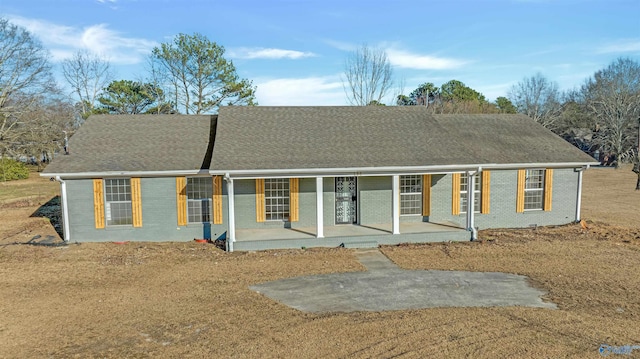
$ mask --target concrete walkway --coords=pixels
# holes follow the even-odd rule
[[[268,282],[252,286],[250,288],[288,306],[307,312],[333,312],[378,311],[428,308],[435,307],[480,307],[503,306],[524,306],[557,309],[555,304],[541,301],[540,297],[544,292],[529,286],[524,276],[494,272],[474,272],[423,270],[404,270],[398,267],[377,249],[356,251],[355,256],[369,271],[307,276]]]

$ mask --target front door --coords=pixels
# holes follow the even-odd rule
[[[352,224],[357,223],[357,186],[356,177],[336,177],[335,182],[335,202],[336,224]]]

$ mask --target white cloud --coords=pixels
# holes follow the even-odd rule
[[[630,39],[618,41],[614,43],[602,46],[595,51],[600,54],[609,53],[632,52],[640,52],[640,39]]]
[[[335,105],[346,105],[344,92],[341,81],[338,76],[330,76],[326,77],[289,78],[275,79],[257,79],[253,81],[257,86],[257,92],[256,96],[260,105],[273,106],[312,106]]]
[[[238,48],[240,49],[230,50],[229,52],[231,57],[246,59],[298,59],[316,56],[313,52],[303,52],[294,50],[290,50],[271,48]]]
[[[116,10],[119,8],[115,5],[117,2],[117,0],[96,0],[96,2],[102,4],[109,5],[110,8],[114,10]]]
[[[357,50],[358,46],[351,43],[335,40],[330,39],[326,39],[324,40],[323,40],[326,44],[339,50],[346,51],[352,51]]]
[[[45,47],[49,49],[53,57],[52,61],[60,61],[70,57],[79,50],[86,50],[96,55],[102,56],[115,64],[136,64],[142,62],[156,44],[152,41],[144,39],[126,37],[119,33],[108,28],[108,24],[98,24],[82,28],[60,25],[45,21],[14,16],[9,16],[8,19],[14,24],[24,27],[33,35],[40,39]]]
[[[423,70],[438,70],[458,68],[467,63],[466,61],[449,58],[435,57],[436,56],[414,54],[406,51],[391,49],[385,49],[391,65],[404,68]]]

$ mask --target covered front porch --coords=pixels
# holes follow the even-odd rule
[[[407,176],[415,180],[407,197],[401,197],[401,176],[397,174],[389,175],[371,175],[369,176],[341,176],[292,177],[271,179],[270,188],[276,184],[284,189],[281,193],[265,192],[265,179],[251,177],[247,178],[233,178],[225,176],[227,182],[229,227],[226,235],[228,251],[313,247],[376,247],[380,244],[415,243],[451,241],[466,241],[474,238],[475,231],[470,231],[473,227],[473,211],[467,215],[467,225],[463,228],[455,224],[430,221],[432,176],[428,174]],[[275,208],[284,209],[283,227],[275,226],[275,220],[265,220],[267,208],[271,211]],[[405,200],[413,206],[407,208],[412,212],[402,214],[423,220],[401,220],[401,204]],[[473,203],[473,191],[468,191],[467,197],[468,203]],[[467,172],[472,187],[476,173]],[[284,204],[273,205],[273,198],[280,198]],[[237,195],[234,187],[237,181],[239,188]],[[236,199],[240,204],[236,213]],[[403,181],[403,188],[409,185]],[[270,198],[271,202],[267,203],[265,198]],[[238,219],[241,225],[235,224]],[[246,211],[247,207],[254,210]]]
[[[401,234],[392,234],[392,223],[367,225],[337,225],[324,227],[324,238],[317,238],[316,227],[254,229],[237,229],[234,245],[235,250],[287,249],[309,247],[335,247],[342,246],[352,248],[376,247],[383,244],[440,242],[447,241],[469,241],[471,235],[469,231],[451,224],[441,224],[426,222],[403,222],[399,224]]]

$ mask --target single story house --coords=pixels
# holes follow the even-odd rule
[[[582,171],[598,162],[522,114],[460,114],[432,115],[422,106],[394,107],[249,107],[221,107],[218,115],[95,115],[90,117],[70,140],[69,154],[56,157],[41,175],[59,180],[66,241],[184,241],[196,238],[225,239],[228,250],[245,250],[326,246],[375,246],[383,244],[477,239],[477,229],[558,225],[580,220]]]

